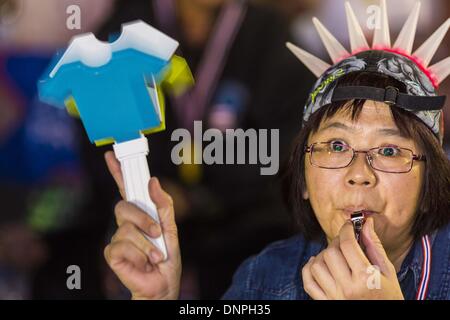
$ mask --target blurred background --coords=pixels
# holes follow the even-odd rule
[[[204,112],[197,112],[195,120],[203,120],[203,128],[280,129],[280,164],[285,161],[293,138],[300,128],[303,105],[316,78],[285,48],[284,43],[289,40],[327,61],[328,57],[311,23],[311,18],[316,15],[348,49],[349,47],[343,0],[258,0],[252,1],[212,0],[0,0],[0,204],[0,299],[126,299],[130,296],[104,262],[103,250],[116,228],[113,211],[120,195],[106,168],[102,155],[112,146],[98,148],[90,144],[80,121],[65,112],[42,103],[37,99],[36,84],[56,51],[63,49],[74,35],[92,31],[99,39],[108,40],[119,32],[121,23],[141,19],[180,41],[179,54],[187,59],[196,80],[207,77],[214,80],[206,83],[199,80],[193,90],[207,90]],[[175,128],[193,129],[183,112],[188,100],[168,96],[167,131],[149,136],[150,151],[149,162],[151,174],[160,178],[163,186],[174,198],[183,262],[181,299],[219,299],[230,283],[232,275],[243,259],[262,250],[268,243],[288,237],[294,233],[289,215],[282,202],[278,176],[261,176],[258,165],[174,166],[169,158],[174,143],[169,140]],[[424,41],[450,14],[450,2],[442,0],[424,0],[415,47]],[[396,37],[415,0],[387,1],[392,39]],[[352,5],[370,42],[372,31],[366,26],[367,8],[379,1],[351,0]],[[66,268],[77,264],[81,270],[81,290],[68,290]],[[80,29],[70,30],[66,24],[72,13],[66,9],[72,5],[80,6]],[[434,61],[439,61],[450,55],[450,42],[447,36]],[[450,94],[450,80],[439,89],[442,94]],[[446,150],[450,156],[450,130],[446,130]],[[447,104],[446,123],[450,127],[450,112]]]

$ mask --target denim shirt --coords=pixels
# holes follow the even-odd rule
[[[302,268],[308,261],[310,257],[318,254],[327,246],[324,235],[320,241],[306,241],[300,234],[289,239],[276,242],[269,245],[259,254],[251,257],[244,261],[235,274],[231,286],[221,299],[264,300],[302,300],[311,299],[303,288],[301,273]],[[429,235],[431,250],[431,271],[426,299],[438,300],[450,299],[450,224]],[[421,238],[414,242],[397,275],[405,300],[411,300],[415,299],[421,277],[423,257]]]

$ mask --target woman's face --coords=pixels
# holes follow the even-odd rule
[[[305,163],[306,181],[307,189],[303,195],[304,199],[309,199],[316,216],[329,241],[337,236],[342,225],[349,219],[351,212],[364,209],[374,212],[375,229],[386,250],[393,250],[406,241],[410,239],[410,231],[416,210],[422,185],[424,170],[423,162],[414,161],[413,169],[408,173],[396,174],[377,171],[371,168],[367,161],[364,153],[357,153],[351,165],[346,168],[336,169],[324,169],[310,165],[310,154],[306,154]],[[341,141],[357,150],[367,150],[375,147],[386,146],[394,146],[410,149],[417,155],[422,152],[410,138],[402,137],[393,119],[390,109],[386,104],[367,100],[358,119],[353,122],[349,113],[339,112],[331,118],[323,122],[316,133],[311,135],[308,140],[309,145],[318,142]]]

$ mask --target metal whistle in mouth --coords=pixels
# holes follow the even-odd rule
[[[361,235],[362,229],[366,219],[365,215],[363,211],[357,211],[352,214],[350,219],[353,225],[354,230],[356,239],[357,241],[360,245],[362,244]]]

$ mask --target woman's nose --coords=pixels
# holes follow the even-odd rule
[[[353,161],[348,168],[348,171],[346,177],[346,183],[350,186],[374,186],[376,182],[376,176],[374,170],[370,165],[366,153],[356,153]]]

